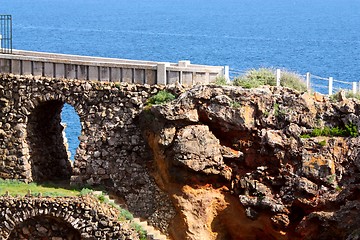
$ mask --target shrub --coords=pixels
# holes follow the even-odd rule
[[[133,222],[132,227],[138,232],[140,240],[146,240],[147,238],[147,233],[142,227],[142,226],[136,223],[134,223]]]
[[[350,90],[339,90],[337,93],[333,94],[329,97],[331,102],[336,102],[340,101],[341,97],[340,96],[343,91],[345,93],[345,97],[351,99],[349,98],[354,98],[360,100],[360,93],[354,93]]]
[[[171,101],[175,99],[175,96],[171,93],[168,92],[164,90],[160,91],[155,95],[149,98],[147,102],[147,105],[157,105],[166,103]]]
[[[269,85],[273,86],[276,85],[276,78],[274,70],[269,68],[262,68],[258,69],[252,69],[246,72],[244,76],[240,76],[234,79],[233,84],[236,86],[240,86],[244,88],[255,88],[264,85]]]
[[[360,93],[354,93],[351,91],[346,91],[345,94],[346,98],[354,98],[360,100]]]
[[[214,84],[215,83],[216,85],[225,86],[223,85],[228,85],[228,83],[227,79],[223,76],[220,76],[216,77]]]
[[[275,69],[269,68],[260,68],[258,69],[252,69],[246,72],[245,75],[235,78],[233,82],[234,86],[240,86],[246,88],[255,88],[264,85],[276,86],[276,78]],[[283,70],[281,73],[281,77],[280,82],[281,86],[286,87],[300,91],[306,91],[307,89],[306,85],[302,77],[296,73]]]
[[[280,82],[281,86],[286,87],[297,90],[301,92],[307,91],[307,87],[306,84],[301,76],[293,72],[286,71],[282,71],[281,73],[281,77]]]
[[[131,214],[128,210],[124,209],[118,209],[120,210],[119,219],[119,220],[123,221],[128,220],[132,220],[134,218],[132,214],[132,212]]]
[[[354,137],[358,137],[358,129],[357,125],[352,124],[354,123],[350,123],[346,125],[345,126],[345,130],[348,136]]]
[[[327,126],[322,129],[317,128],[313,129],[313,130],[310,135],[312,137],[324,136],[333,137],[358,137],[358,127],[355,125],[351,123],[347,124],[346,124],[344,128],[336,127],[331,127],[333,128],[327,127]],[[301,138],[307,138],[304,136],[309,136],[306,134]]]
[[[83,188],[82,190],[81,188],[80,195],[80,196],[84,196],[89,194],[94,191],[92,190],[87,188]]]

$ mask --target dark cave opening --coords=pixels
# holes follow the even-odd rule
[[[67,147],[64,141],[63,132],[64,127],[61,123],[61,113],[64,103],[61,101],[53,100],[42,103],[32,111],[28,119],[27,128],[27,140],[29,147],[30,156],[29,160],[31,165],[32,176],[33,180],[38,182],[55,181],[69,181],[72,173],[72,164],[69,158]]]

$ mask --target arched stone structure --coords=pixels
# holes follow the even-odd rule
[[[10,235],[8,239],[11,240],[27,240],[31,237],[33,239],[40,239],[52,237],[52,239],[56,239],[61,240],[59,239],[68,240],[68,239],[75,240],[80,240],[81,238],[80,232],[78,231],[65,221],[63,219],[47,215],[42,215],[30,218],[29,218],[17,225],[13,230]]]
[[[117,220],[117,216],[112,211],[107,211],[94,200],[89,197],[80,198],[76,197],[60,198],[38,198],[34,197],[24,198],[19,198],[1,197],[0,202],[0,239],[22,239],[21,236],[27,239],[37,239],[36,236],[43,235],[43,237],[61,237],[65,239],[132,239],[135,235],[131,230],[123,228]],[[45,228],[52,225],[57,227],[51,229]],[[35,225],[38,229],[30,229]],[[62,229],[62,233],[58,232]]]
[[[140,217],[146,218],[151,223],[165,230],[169,221],[174,215],[174,210],[168,196],[158,188],[151,174],[153,162],[151,152],[148,148],[139,126],[140,114],[146,101],[151,95],[164,88],[163,86],[138,85],[123,83],[115,83],[61,79],[52,79],[41,77],[6,75],[0,75],[0,178],[11,179],[19,179],[30,182],[36,180],[69,180],[73,184],[85,184],[105,186],[122,198],[131,212]],[[68,161],[65,157],[66,151],[60,135],[62,128],[60,124],[60,111],[64,103],[72,105],[79,116],[82,128],[79,146],[77,150],[72,169]]]

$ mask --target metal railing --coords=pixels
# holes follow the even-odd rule
[[[10,15],[0,15],[0,53],[12,54],[12,16]]]

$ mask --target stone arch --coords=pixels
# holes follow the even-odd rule
[[[10,236],[17,236],[20,228],[38,223],[47,225],[54,223],[74,235],[75,237],[81,237],[72,239],[123,239],[124,230],[121,225],[117,220],[117,216],[114,212],[107,211],[95,200],[90,197],[76,198],[78,197],[58,198],[38,198],[34,197],[26,198],[13,198],[0,198],[0,231],[0,239],[22,239],[20,238],[10,238]],[[29,239],[43,239],[41,238],[26,238]]]
[[[40,182],[45,181],[69,181],[72,174],[72,163],[69,157],[68,152],[63,133],[64,127],[61,123],[61,112],[66,101],[62,96],[55,96],[46,101],[41,101],[35,100],[31,107],[26,127],[27,129],[27,135],[26,139],[29,149],[29,162],[31,166],[31,172],[32,180]]]
[[[64,239],[81,240],[81,233],[77,230],[69,223],[60,218],[55,217],[50,215],[44,215],[42,216],[37,216],[29,218],[14,227],[8,239],[11,240],[34,239],[48,239],[49,237],[53,237],[50,239]]]

